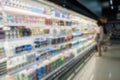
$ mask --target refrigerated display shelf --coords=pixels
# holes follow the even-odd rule
[[[41,79],[41,80],[46,80],[49,79],[49,77],[53,76],[53,77],[55,77],[65,69],[63,67],[67,66],[66,66],[71,64],[71,61],[74,61],[77,60],[78,58],[81,58],[81,55],[82,55],[94,47],[96,44],[93,44],[82,51],[78,54],[79,55],[71,59],[72,59],[65,63],[62,66],[56,69],[57,69],[50,73],[48,75]],[[62,68],[64,69],[62,70]],[[60,71],[59,71],[60,70]],[[50,79],[51,79],[51,78]]]
[[[41,61],[37,61],[37,62],[32,63],[24,67],[14,71],[8,74],[12,75],[10,74],[15,74],[20,71],[24,69],[29,67],[30,66],[34,65],[40,62]],[[91,49],[88,47],[88,48],[81,52],[81,55],[84,51],[85,53],[85,50]],[[62,67],[58,68],[56,71],[55,69],[55,72],[61,68]],[[48,76],[54,73],[53,71],[52,73],[48,75]],[[68,64],[70,62],[65,63]],[[61,52],[59,53],[61,53],[64,51]],[[63,50],[65,51],[67,50]],[[74,57],[74,59],[75,59],[75,58]],[[72,61],[72,60],[71,59],[71,61]]]
[[[33,65],[34,65],[41,62],[41,60],[40,61],[35,61],[35,62],[33,62],[33,63],[29,64],[14,71],[10,72],[7,74],[5,75],[4,76],[7,76],[7,75],[14,75],[22,70],[23,70]],[[71,48],[70,49],[63,50],[60,52],[59,53],[62,53],[65,52],[66,50],[70,50]],[[53,73],[58,70],[58,69],[53,72],[52,72]],[[54,56],[59,55],[59,54],[54,55]],[[0,80],[3,76],[0,77]],[[66,64],[70,62],[65,63]],[[53,56],[50,57],[52,58]],[[72,47],[73,49],[74,47]],[[51,73],[49,75],[51,75]],[[84,52],[84,51],[83,51]],[[45,59],[46,60],[46,59]],[[42,60],[43,61],[43,60]],[[60,69],[60,68],[59,69]]]
[[[4,44],[4,45],[0,47],[5,47],[9,50],[6,55],[8,56],[1,56],[0,55],[0,62],[2,63],[1,61],[6,60],[5,62],[9,64],[5,65],[7,64],[4,65],[7,66],[8,73],[7,71],[6,75],[0,76],[0,80],[5,77],[8,76],[12,76],[16,77],[16,75],[22,76],[20,74],[20,73],[25,70],[29,68],[36,70],[36,67],[40,67],[40,64],[39,66],[35,66],[39,64],[39,63],[44,65],[44,61],[50,59],[51,64],[54,69],[51,70],[40,75],[37,76],[43,76],[42,80],[45,80],[49,78],[55,77],[60,74],[60,73],[65,71],[65,69],[71,65],[78,58],[82,58],[84,54],[85,56],[86,51],[92,48],[93,41],[89,37],[85,36],[80,32],[82,32],[80,28],[82,28],[88,25],[82,25],[85,24],[89,24],[88,22],[91,21],[90,24],[91,24],[96,21],[83,16],[71,11],[62,9],[57,6],[53,4],[47,5],[50,4],[46,1],[41,1],[41,3],[35,2],[33,0],[33,4],[30,0],[26,0],[26,1],[30,2],[30,6],[28,3],[24,3],[24,0],[23,1],[7,0],[9,1],[4,0],[6,1],[0,1],[1,5],[0,11],[2,14],[4,19],[1,20],[1,24],[6,27],[2,30],[6,29],[10,30],[11,30],[13,25],[14,26],[18,26],[22,28],[22,26],[25,26],[24,31],[25,29],[27,30],[23,33],[27,35],[26,37],[22,37],[16,36],[17,33],[6,33],[10,34],[10,38],[9,35],[5,35],[6,40],[1,37],[0,42]],[[58,59],[56,58],[61,57],[64,56],[65,60],[61,63],[56,61],[54,64],[54,60],[54,59]],[[28,34],[31,35],[27,28],[32,29],[34,30],[32,34],[40,34],[40,35],[41,36],[37,35],[28,36]],[[29,43],[33,48],[29,51],[23,47],[23,46],[27,47],[25,46]],[[13,49],[14,47],[19,49],[17,49],[19,53],[14,53]],[[20,30],[19,28],[15,27],[13,27],[13,32],[16,28],[16,30]],[[46,39],[50,41],[43,41],[43,45],[41,43],[44,38],[44,40]],[[50,29],[51,30],[57,33],[51,33],[50,34]],[[5,46],[14,46],[10,48],[8,48]],[[40,29],[40,33],[35,29]],[[10,51],[11,51],[11,55],[8,55],[9,51]],[[44,29],[42,28],[49,28],[49,30]],[[31,61],[26,59],[31,58]],[[9,43],[10,41],[10,45],[6,44]],[[74,48],[75,52],[72,51]],[[62,39],[66,37],[68,38],[64,39]],[[33,27],[34,28],[29,28],[29,27]],[[60,28],[60,33],[58,33],[59,31]],[[9,29],[7,27],[11,27]],[[17,43],[13,43],[17,41]],[[71,53],[67,53],[67,51],[69,52]],[[28,76],[30,77],[29,73],[28,75]],[[43,31],[41,31],[41,30],[45,30]],[[20,60],[24,59],[23,60],[23,61]],[[11,34],[12,34],[12,38],[11,35]],[[16,62],[19,61],[21,62]],[[54,65],[52,62],[53,61]],[[30,68],[33,67],[35,68]],[[22,45],[22,49],[21,48]],[[3,51],[2,54],[3,55]]]

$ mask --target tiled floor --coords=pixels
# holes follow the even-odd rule
[[[94,54],[92,57],[86,64],[77,74],[72,80],[120,80],[120,45],[111,45],[113,46],[109,47],[108,51],[103,53],[102,57],[98,57],[96,52],[95,56]]]

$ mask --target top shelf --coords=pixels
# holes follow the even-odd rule
[[[47,15],[41,14],[30,11],[17,8],[5,6],[3,8],[4,11],[11,14],[22,15],[29,15],[33,16],[46,17],[50,17]]]
[[[15,15],[23,15],[30,16],[43,17],[55,19],[67,21],[70,21],[70,19],[68,19],[57,17],[44,14],[42,14],[34,12],[27,10],[17,8],[5,6],[3,6],[3,8],[4,12]],[[0,12],[2,12],[2,8],[0,8]]]

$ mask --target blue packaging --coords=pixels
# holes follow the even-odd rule
[[[46,77],[47,72],[46,74],[46,67],[47,66],[44,65],[40,66],[37,70],[36,68],[36,72],[37,80],[42,80],[40,79],[44,77],[45,75]]]
[[[36,70],[36,80],[41,80],[42,77],[41,76],[40,68],[39,68],[37,69]]]
[[[28,45],[24,45],[24,51],[27,51],[32,50],[32,45],[30,44],[26,44]]]
[[[23,36],[28,36],[28,31],[29,30],[25,29],[23,31]]]

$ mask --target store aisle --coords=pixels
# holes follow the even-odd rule
[[[98,57],[96,52],[95,56],[94,54],[92,57],[86,64],[77,74],[72,80],[120,80],[120,45],[111,45],[113,46],[109,48],[107,52],[104,52],[102,57]]]

